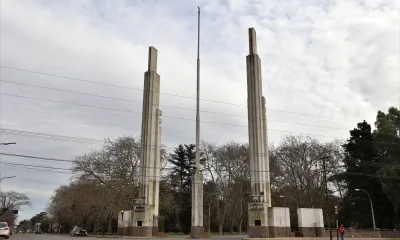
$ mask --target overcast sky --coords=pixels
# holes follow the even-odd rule
[[[247,123],[246,56],[248,52],[248,27],[255,27],[257,34],[258,50],[262,63],[263,89],[267,101],[269,142],[277,145],[285,134],[303,134],[313,136],[323,141],[346,138],[349,130],[363,119],[373,124],[377,111],[400,105],[399,56],[399,1],[389,0],[270,0],[126,0],[60,1],[42,0],[1,0],[1,73],[1,142],[17,141],[17,145],[0,146],[0,152],[67,159],[101,146],[99,140],[126,135],[140,136],[143,77],[147,67],[148,47],[153,46],[158,49],[158,72],[161,77],[162,143],[173,149],[178,143],[195,143],[196,44],[197,36],[197,6],[201,6],[201,120],[201,139],[220,144],[230,141],[247,142]],[[68,182],[70,174],[22,168],[19,164],[69,168],[68,163],[4,156],[0,156],[0,171],[3,176],[17,175],[16,179],[3,180],[2,191],[14,190],[26,192],[33,201],[33,207],[23,209],[18,220],[29,217],[44,210],[54,189]],[[40,136],[39,133],[68,136],[62,140],[56,140],[54,136]],[[72,79],[86,80],[106,84],[96,84]],[[21,131],[35,132],[30,137]],[[78,93],[106,96],[96,97]]]

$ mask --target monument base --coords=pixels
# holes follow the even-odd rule
[[[140,237],[152,237],[153,229],[153,227],[151,226],[135,226],[133,227],[132,228],[132,234],[129,236]]]
[[[119,235],[126,236],[131,236],[132,231],[132,227],[119,227],[117,231],[118,236]]]
[[[323,234],[324,228],[308,227],[299,227],[300,238],[301,237],[323,237]]]
[[[268,238],[269,236],[269,226],[249,226],[248,232],[249,238]]]
[[[152,236],[158,236],[156,237],[163,236],[164,233],[159,231],[159,227],[157,226],[153,226],[152,229]]]
[[[269,229],[269,237],[272,238],[289,237],[291,236],[291,228],[289,227],[276,227],[270,226]]]
[[[191,229],[191,234],[190,232],[191,238],[203,238],[204,236],[204,227],[202,226],[192,226]]]

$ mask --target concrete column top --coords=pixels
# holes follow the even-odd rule
[[[148,62],[148,72],[152,72],[151,71],[157,72],[157,49],[155,47],[151,46],[149,47]]]
[[[254,28],[249,28],[249,53],[250,55],[257,54],[257,47],[256,36],[256,32]]]

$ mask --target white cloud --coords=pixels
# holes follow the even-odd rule
[[[230,105],[207,101],[201,101],[201,110],[240,116],[231,116],[202,112],[201,139],[221,143],[232,140],[247,142],[247,113],[246,106],[246,72],[245,59],[248,52],[247,28],[255,26],[258,38],[258,49],[263,65],[263,89],[267,100],[270,141],[276,143],[289,131],[345,138],[350,128],[363,119],[373,123],[377,110],[385,110],[400,103],[399,56],[399,19],[398,2],[386,0],[364,1],[318,1],[314,0],[268,1],[257,0],[139,1],[32,1],[2,0],[1,13],[1,65],[129,87],[125,89],[76,81],[1,68],[1,79],[5,80],[127,99],[138,102],[121,101],[42,89],[2,82],[1,91],[5,93],[132,111],[141,113],[142,92],[137,90],[143,88],[143,74],[146,70],[148,46],[154,46],[159,50],[158,71],[161,76],[161,102],[163,113],[163,144],[174,147],[177,143],[191,143],[195,141],[195,122],[167,117],[195,118],[196,54],[197,3],[202,7],[201,39],[201,98],[235,104]],[[141,114],[122,112],[5,96],[1,96],[1,127],[31,131],[98,139],[129,134],[139,136]],[[16,146],[2,147],[2,151],[68,159],[93,147],[82,144],[51,141],[38,138],[2,135],[1,140],[17,140]],[[22,190],[27,180],[34,190],[44,181],[51,181],[51,189],[67,181],[68,177],[53,179],[51,173],[20,169],[23,173],[12,187]],[[15,168],[3,166],[1,172],[6,174],[15,172]],[[291,122],[329,127],[324,128],[284,123]],[[29,212],[42,211],[43,202],[35,202],[39,207]],[[2,156],[1,161],[9,162],[15,159]],[[298,112],[319,117],[292,114],[288,112]],[[169,93],[193,98],[173,97]],[[32,160],[31,163],[52,165]],[[220,122],[228,125],[220,125],[207,122]],[[320,137],[325,141],[333,140],[328,137]]]

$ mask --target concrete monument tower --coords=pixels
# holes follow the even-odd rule
[[[193,177],[192,184],[192,205],[191,228],[191,238],[198,238],[203,237],[204,232],[203,221],[203,179],[202,174],[200,171],[200,116],[200,110],[199,112],[200,104],[199,98],[200,92],[200,59],[199,55],[200,45],[200,8],[198,8],[198,34],[197,57],[197,91],[196,114],[196,149],[195,156],[196,168],[195,173]]]
[[[254,28],[249,28],[249,54],[246,58],[247,72],[248,111],[249,152],[251,187],[251,200],[249,204],[248,214],[249,226],[249,237],[269,237],[268,216],[268,209],[271,205],[269,166],[268,151],[267,129],[266,112],[266,100],[263,96],[262,89],[261,61],[257,53],[256,33]]]
[[[134,208],[133,219],[132,235],[146,237],[158,234],[159,197],[160,156],[161,136],[161,117],[162,113],[159,108],[160,92],[160,77],[157,73],[157,50],[153,47],[149,47],[148,68],[144,75],[143,107],[142,112],[141,143],[140,176],[140,182],[139,199],[136,199]]]

